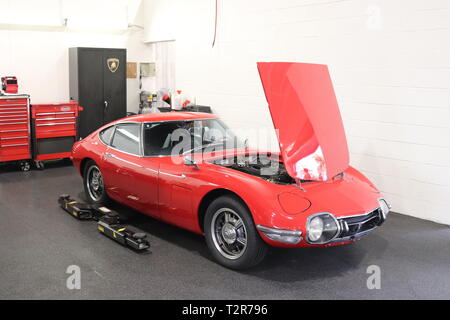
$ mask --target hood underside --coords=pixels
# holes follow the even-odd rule
[[[299,63],[274,62],[266,63],[261,62],[257,65],[272,118],[278,137],[282,157],[288,174],[294,179],[324,181],[328,180],[348,168],[349,162],[349,155],[347,143],[340,113],[330,76],[326,65]]]

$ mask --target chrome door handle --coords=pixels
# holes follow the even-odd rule
[[[114,156],[110,153],[105,153],[105,157],[112,157]]]
[[[188,177],[184,174],[179,175],[175,174],[168,173],[166,172],[161,171],[158,173],[165,175],[172,176],[170,177],[180,178],[184,179]]]
[[[106,110],[108,107],[108,103],[105,99],[104,104]]]

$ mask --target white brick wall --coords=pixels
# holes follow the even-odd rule
[[[219,0],[219,24],[216,46],[211,49],[214,15],[214,0],[171,0],[173,7],[169,18],[174,26],[176,42],[176,85],[196,96],[199,104],[211,105],[232,127],[271,127],[271,122],[256,67],[256,61],[291,61],[329,64],[349,141],[352,165],[361,170],[382,190],[397,212],[435,221],[450,224],[450,94],[450,2],[446,0],[304,0]],[[152,22],[147,20],[147,28],[152,28]],[[145,0],[153,2],[162,0]]]

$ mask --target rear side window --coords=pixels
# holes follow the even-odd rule
[[[140,124],[120,124],[116,125],[116,129],[113,137],[111,143],[111,147],[115,148],[121,151],[135,155],[140,155]]]
[[[99,137],[105,144],[109,145],[111,140],[112,135],[114,131],[115,126],[112,126],[103,130],[99,133]]]

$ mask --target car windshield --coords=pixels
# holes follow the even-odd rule
[[[241,142],[236,136],[223,122],[218,119],[203,119],[201,120],[177,121],[172,121],[157,123],[146,123],[144,126],[144,151],[146,156],[165,155],[184,155],[194,153],[211,152],[226,149],[232,149],[241,146]]]

